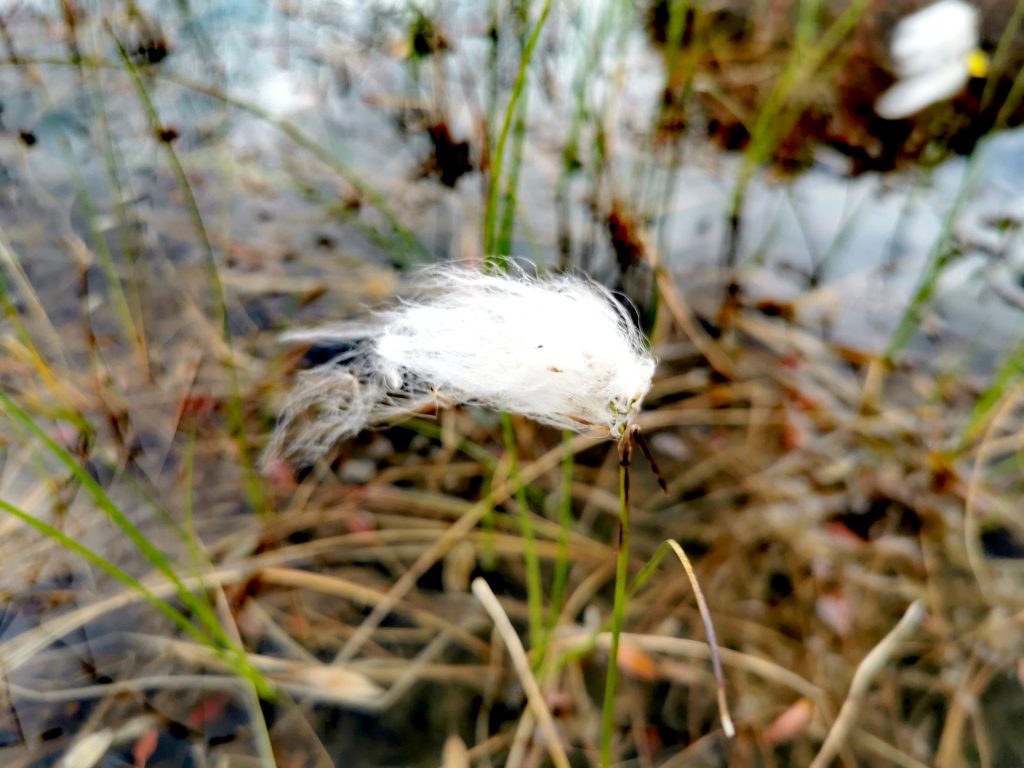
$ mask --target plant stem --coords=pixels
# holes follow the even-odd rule
[[[161,141],[168,162],[176,178],[205,257],[214,302],[215,320],[229,354],[225,367],[229,378],[230,396],[226,400],[227,418],[230,432],[235,440],[242,466],[246,471],[246,485],[250,504],[255,511],[269,512],[262,480],[256,471],[247,437],[240,387],[233,349],[226,293],[220,276],[218,264],[195,193],[179,156],[169,141]],[[106,27],[119,52],[125,72],[129,75],[153,133],[157,137],[164,131],[164,125],[143,80],[119,38],[107,22]]]
[[[573,523],[572,510],[572,488],[574,465],[574,456],[572,448],[573,432],[563,431],[563,440],[564,455],[562,463],[562,488],[559,506],[559,532],[557,542],[557,551],[547,626],[549,632],[555,628],[562,609],[568,575],[569,563],[568,536]]]
[[[510,477],[515,487],[514,495],[521,532],[524,542],[524,557],[526,573],[530,640],[531,646],[535,653],[535,668],[538,668],[543,660],[544,631],[543,610],[543,598],[539,559],[533,527],[529,517],[529,507],[524,485],[519,475],[518,452],[511,417],[508,413],[502,413],[501,418],[504,442],[511,463]]]
[[[628,482],[629,446],[622,448],[619,470],[619,480],[620,522],[613,610],[611,629],[611,641],[603,706],[600,757],[601,768],[608,768],[611,760],[611,744],[614,725],[614,704],[618,673],[617,661],[620,638],[624,621],[629,558],[630,508]]]
[[[507,264],[507,254],[497,254],[492,251],[497,244],[497,234],[496,229],[498,201],[504,152],[518,103],[524,91],[527,71],[535,48],[551,9],[552,0],[546,0],[538,20],[527,42],[505,114],[490,168],[490,180],[484,226],[484,255],[487,262],[502,268]]]

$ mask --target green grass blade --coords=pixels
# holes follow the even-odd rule
[[[953,239],[953,229],[976,184],[980,169],[980,159],[988,140],[981,140],[968,160],[963,178],[952,206],[942,222],[942,226],[929,254],[914,292],[893,333],[883,354],[883,362],[888,366],[892,365],[896,357],[911,339],[919,326],[925,307],[935,292],[938,280],[944,269],[960,253]]]
[[[526,572],[529,624],[531,647],[535,652],[534,669],[538,668],[543,659],[544,632],[543,611],[543,592],[535,534],[529,516],[529,507],[524,485],[519,479],[519,469],[518,452],[511,417],[506,413],[501,413],[501,419],[504,443],[510,462],[510,476],[515,484],[514,493],[521,533],[524,543],[524,556]]]
[[[17,518],[66,549],[75,553],[102,571],[138,593],[159,612],[182,630],[205,645],[216,648],[215,641],[199,629],[183,614],[151,591],[142,583],[103,557],[56,528],[48,524],[8,502],[0,499],[0,509]]]
[[[745,153],[738,180],[734,190],[728,214],[731,220],[736,220],[740,214],[748,186],[756,169],[769,159],[780,137],[785,136],[799,117],[803,108],[799,102],[787,109],[793,96],[819,69],[827,58],[853,30],[868,5],[867,0],[854,0],[822,34],[816,42],[812,41],[822,0],[801,0],[796,32],[796,41],[786,66],[758,114],[750,134],[750,143]]]
[[[0,407],[12,421],[41,442],[66,468],[97,505],[121,530],[154,567],[173,584],[180,600],[199,620],[213,639],[210,647],[230,653],[236,670],[254,684],[261,695],[268,696],[272,694],[272,688],[259,671],[252,665],[244,651],[233,642],[222,626],[209,602],[200,598],[185,586],[161,550],[152,544],[129,518],[117,506],[91,475],[82,468],[72,455],[45,433],[39,425],[4,392],[0,392]]]
[[[557,541],[557,550],[549,609],[548,632],[552,631],[556,625],[563,605],[568,577],[569,563],[568,535],[574,521],[572,513],[573,501],[572,491],[574,468],[574,454],[572,448],[574,433],[565,429],[563,433],[563,444],[564,454],[562,462],[561,495],[559,506],[559,531]]]
[[[170,140],[161,142],[169,163],[177,179],[207,262],[207,268],[215,303],[216,321],[227,349],[232,350],[232,341],[229,326],[226,294],[220,277],[218,263],[195,195],[183,165]],[[238,447],[240,460],[246,475],[246,487],[250,503],[255,510],[265,513],[267,501],[262,481],[256,471],[253,454],[248,443],[237,373],[233,359],[226,361],[225,367],[229,377],[231,394],[227,401],[227,418],[230,431]],[[153,102],[138,72],[121,42],[107,22],[107,31],[117,46],[124,69],[130,76],[154,136],[163,135],[165,129]]]
[[[614,728],[614,706],[618,675],[618,653],[622,629],[624,624],[629,563],[630,523],[630,515],[628,493],[628,461],[622,460],[619,467],[620,526],[617,553],[613,609],[611,627],[611,638],[602,712],[602,724],[600,742],[600,768],[608,768],[611,763],[611,747]]]
[[[960,444],[961,448],[976,437],[990,412],[1014,386],[1024,378],[1024,344],[1020,344],[1008,352],[989,386],[980,396],[976,402],[961,433]]]
[[[84,470],[70,453],[47,435],[31,416],[22,409],[5,392],[0,392],[0,406],[10,419],[42,443],[65,467],[111,521],[116,524],[153,566],[174,584],[181,601],[199,617],[218,639],[223,641],[227,639],[209,604],[200,600],[186,588],[161,550],[152,544],[138,528],[110,498],[106,492],[88,472]]]
[[[541,33],[551,10],[552,0],[546,0],[538,19],[524,49],[516,79],[513,85],[510,101],[506,108],[496,148],[491,162],[489,190],[484,226],[484,257],[489,264],[502,268],[507,266],[508,254],[496,253],[497,239],[496,222],[503,161],[506,146],[519,100],[523,95],[528,68]]]

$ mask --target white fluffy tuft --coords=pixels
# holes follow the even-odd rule
[[[594,430],[607,437],[620,439],[649,389],[656,363],[627,312],[605,288],[575,276],[532,278],[522,273],[488,274],[463,267],[432,268],[423,272],[418,286],[421,297],[376,314],[365,322],[289,334],[286,340],[344,344],[347,348],[328,364],[303,372],[286,403],[267,454],[312,459],[361,429],[435,405],[473,404],[519,414],[552,426],[579,431]]]

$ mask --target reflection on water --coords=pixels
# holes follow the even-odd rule
[[[493,80],[506,88],[517,73],[509,51],[492,67],[487,15],[470,3],[445,7],[436,22],[446,41],[440,55],[410,59],[412,13],[405,5],[375,4],[368,10],[333,2],[275,5],[221,2],[148,15],[109,12],[116,33],[143,69],[143,80],[193,180],[209,234],[229,270],[296,276],[322,274],[313,251],[378,265],[435,257],[478,258],[483,199],[479,168]],[[543,260],[568,246],[575,262],[610,270],[610,248],[600,212],[610,200],[626,199],[657,234],[664,261],[688,274],[719,263],[740,158],[715,154],[691,130],[676,153],[651,153],[648,136],[660,109],[663,64],[638,21],[607,29],[604,5],[585,4],[556,13],[538,54],[542,73],[527,86],[528,121],[513,251]],[[67,64],[8,65],[3,70],[5,139],[1,147],[7,203],[0,216],[12,247],[50,292],[68,296],[65,237],[104,235],[115,258],[125,247],[180,267],[199,260],[190,220],[129,79],[119,67],[79,70]],[[958,193],[966,161],[957,158],[932,171],[848,178],[845,159],[822,152],[818,163],[790,183],[757,176],[744,209],[738,263],[760,270],[767,290],[802,291],[809,283],[830,291],[833,329],[844,341],[876,347],[885,340]],[[939,298],[953,298],[954,325],[968,337],[977,330],[970,305],[981,299],[1015,294],[1019,245],[1005,226],[1019,215],[1021,134],[1005,133],[984,147],[977,179],[954,231],[964,255],[943,286]],[[73,47],[61,19],[43,6],[24,3],[7,12],[6,24],[19,32],[12,48],[19,59],[68,58],[74,50],[115,61],[99,12],[81,5]],[[600,136],[589,122],[577,131],[585,169],[566,176],[561,156],[578,108],[600,115]],[[328,169],[274,123],[285,119],[337,162]],[[446,171],[445,148],[454,146],[465,166],[445,177],[454,189],[433,182]],[[1013,326],[1015,315],[996,297],[986,304],[1000,314],[996,327]],[[593,52],[592,33],[614,34],[620,45]],[[272,308],[249,312],[256,326],[280,323]],[[597,140],[603,149],[600,187],[589,169]],[[568,207],[557,204],[561,184]]]

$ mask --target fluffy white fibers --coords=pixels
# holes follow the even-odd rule
[[[656,364],[627,310],[604,288],[574,275],[535,279],[522,273],[488,274],[462,266],[425,269],[418,283],[418,297],[355,324],[288,334],[287,339],[337,347],[340,352],[328,363],[302,373],[286,403],[267,454],[315,458],[337,442],[369,426],[432,406],[473,404],[526,416],[548,425],[579,431],[592,431],[619,440],[648,391]]]

